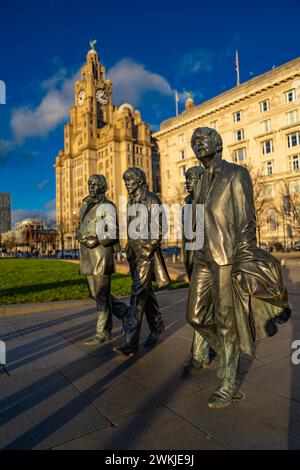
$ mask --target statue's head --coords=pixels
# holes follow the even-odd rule
[[[89,176],[88,183],[89,195],[93,197],[95,197],[106,192],[107,188],[107,183],[106,179],[104,175],[96,174]]]
[[[205,167],[209,166],[210,161],[217,153],[221,157],[223,145],[221,136],[215,129],[206,127],[198,127],[193,133],[191,140],[191,145],[196,157]]]
[[[197,182],[204,170],[199,166],[193,166],[187,170],[185,174],[186,182],[186,188],[187,190],[190,194],[193,193],[193,192],[195,185],[196,181]]]
[[[140,186],[145,186],[146,184],[146,175],[144,171],[137,167],[131,167],[124,172],[123,177],[124,182],[127,190],[129,194],[133,194]]]

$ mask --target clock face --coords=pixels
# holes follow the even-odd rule
[[[84,103],[85,97],[86,99],[86,94],[85,90],[81,90],[78,94],[77,101],[79,106],[82,106]]]
[[[108,102],[109,98],[107,92],[103,89],[98,89],[96,92],[96,100],[102,105],[106,105]]]

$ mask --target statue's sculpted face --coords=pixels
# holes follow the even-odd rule
[[[217,147],[216,143],[212,137],[208,134],[205,133],[196,137],[193,142],[192,147],[197,159],[204,163],[207,160],[211,158],[215,155],[217,151]]]
[[[189,174],[186,177],[186,187],[187,191],[191,194],[193,192],[194,186],[197,181],[199,178],[200,177],[195,175]]]
[[[93,197],[94,197],[105,192],[105,189],[102,183],[99,179],[95,178],[89,178],[88,183],[89,195]]]
[[[134,175],[129,175],[124,178],[124,182],[127,190],[129,194],[133,194],[143,183],[143,182],[141,179]]]

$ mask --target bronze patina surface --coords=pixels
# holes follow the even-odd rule
[[[164,326],[158,303],[152,287],[152,282],[154,277],[160,287],[167,284],[171,281],[170,280],[162,254],[160,246],[163,234],[162,218],[161,215],[154,216],[152,209],[153,206],[159,207],[161,202],[158,196],[148,190],[144,171],[136,167],[132,167],[125,171],[123,177],[129,196],[129,201],[127,207],[127,216],[128,228],[130,228],[130,224],[134,218],[131,209],[136,205],[142,205],[146,213],[147,219],[146,226],[147,230],[145,234],[136,239],[132,237],[129,229],[127,234],[128,238],[126,249],[127,257],[129,263],[133,283],[130,300],[130,307],[122,345],[113,350],[126,356],[133,354],[138,350],[143,315],[145,314],[150,331],[145,346],[151,346],[157,343],[159,335],[164,331]],[[156,237],[152,237],[151,230],[154,222],[157,227],[157,232]],[[141,220],[140,229],[146,228]]]
[[[78,232],[78,237],[80,248],[80,272],[86,276],[91,297],[96,301],[98,318],[95,335],[85,343],[88,346],[96,346],[106,340],[111,338],[112,322],[112,312],[119,318],[123,318],[127,312],[127,305],[111,296],[111,274],[115,272],[114,252],[119,249],[118,226],[116,210],[115,206],[112,201],[108,200],[105,195],[107,188],[105,176],[96,174],[91,176],[88,181],[89,196],[84,199],[80,214],[80,226]]]
[[[218,408],[230,405],[238,390],[238,371],[239,359],[241,350],[253,356],[255,352],[254,341],[277,332],[277,324],[286,321],[290,315],[286,289],[283,285],[279,263],[273,256],[257,247],[256,232],[256,222],[252,183],[248,170],[244,167],[222,160],[222,139],[216,130],[208,128],[197,128],[193,133],[191,144],[194,152],[204,170],[197,184],[193,201],[194,213],[197,204],[204,204],[204,243],[202,248],[195,253],[189,291],[187,314],[187,319],[191,326],[199,332],[217,354],[218,362],[218,376],[221,380],[218,387],[209,400],[209,407]]]

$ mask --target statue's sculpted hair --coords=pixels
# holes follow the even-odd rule
[[[104,175],[98,174],[94,174],[89,177],[89,181],[93,179],[99,182],[104,192],[107,190],[107,181]]]
[[[191,140],[191,146],[193,147],[199,144],[197,143],[201,141],[201,139],[204,135],[208,135],[211,137],[215,144],[217,151],[220,152],[222,151],[223,145],[222,139],[220,135],[215,129],[207,127],[199,127],[194,130]]]
[[[137,167],[131,167],[124,172],[123,177],[124,180],[131,176],[134,176],[135,178],[135,179],[139,180],[144,184],[146,184],[146,176],[145,172],[141,169]]]
[[[188,168],[185,174],[186,179],[187,177],[196,178],[194,179],[200,178],[200,177],[203,172],[203,168],[199,166],[195,166]]]

